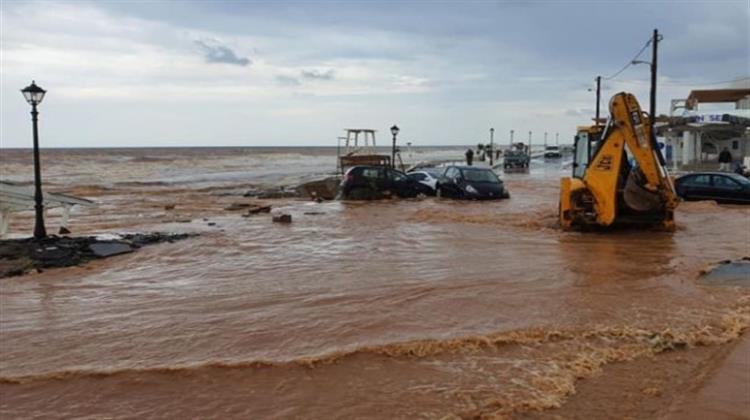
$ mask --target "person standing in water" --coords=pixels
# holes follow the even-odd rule
[[[473,159],[474,153],[472,149],[470,148],[465,152],[466,162],[468,166],[472,166]]]

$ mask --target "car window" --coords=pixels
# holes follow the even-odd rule
[[[695,176],[689,177],[684,181],[684,185],[700,187],[705,186],[710,186],[710,175],[697,175]]]
[[[736,182],[728,177],[721,175],[713,175],[713,185],[718,188],[727,189],[741,189],[740,185]]]
[[[463,171],[465,179],[470,182],[479,182],[494,183],[498,183],[498,179],[496,175],[492,171],[488,170],[474,169],[464,169]]]
[[[727,174],[727,178],[728,177],[737,182],[741,185],[748,186],[750,186],[750,180],[747,178],[741,175],[737,174]]]
[[[452,179],[456,177],[458,171],[456,168],[452,167],[450,168],[448,168],[445,173],[445,177],[450,178]]]
[[[400,172],[391,170],[389,173],[391,177],[394,181],[402,181],[406,180],[406,176]]]
[[[408,175],[409,177],[410,178],[417,181],[421,181],[426,179],[427,178],[425,174],[421,173],[412,173]]]
[[[382,171],[378,168],[364,168],[362,171],[362,177],[370,179],[376,179],[383,176],[381,174]]]

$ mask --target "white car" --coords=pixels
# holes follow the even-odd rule
[[[432,192],[436,192],[437,177],[436,172],[427,171],[421,170],[416,171],[408,172],[407,176],[411,179],[416,181],[423,185],[429,187]]]

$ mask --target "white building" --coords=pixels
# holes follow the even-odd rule
[[[669,118],[657,118],[657,134],[666,145],[665,155],[669,164],[674,167],[718,165],[718,154],[726,147],[731,153],[735,164],[742,163],[750,167],[750,89],[719,89],[715,90],[693,90],[687,99],[673,99]],[[675,116],[675,111],[680,108],[684,110],[681,116]]]

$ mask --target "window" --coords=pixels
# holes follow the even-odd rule
[[[450,167],[446,172],[445,175],[447,178],[453,179],[457,177],[459,173],[458,169],[454,167]]]
[[[410,178],[417,181],[422,181],[426,179],[427,178],[425,174],[419,173],[413,173],[408,175],[409,177]]]
[[[706,186],[711,186],[710,175],[697,175],[688,178],[684,184],[686,185],[699,187]]]
[[[389,171],[391,178],[395,181],[404,181],[406,178],[406,176],[400,172],[391,170],[392,171]]]
[[[741,188],[739,184],[733,180],[728,177],[720,175],[713,175],[713,183],[715,187],[723,189],[727,189],[732,190]]]
[[[734,150],[738,150],[739,146],[739,144],[738,140],[733,140],[732,143],[732,149]]]
[[[364,168],[362,172],[362,176],[365,178],[372,179],[376,179],[380,177],[382,177],[381,172],[382,172],[380,169],[376,168]]]
[[[464,175],[467,180],[471,182],[479,182],[498,183],[498,179],[496,175],[492,171],[488,170],[483,170],[479,169],[469,170],[464,169]]]

